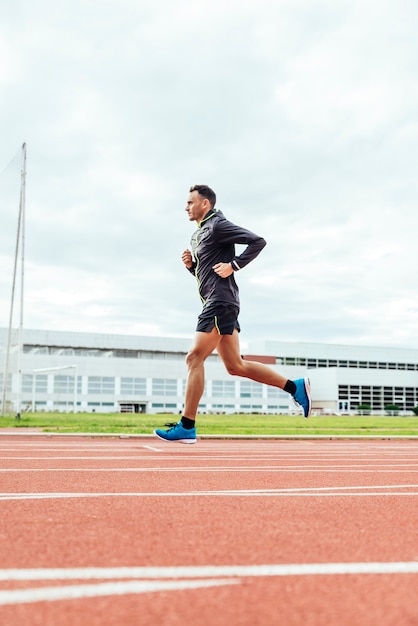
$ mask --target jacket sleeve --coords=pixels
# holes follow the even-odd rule
[[[235,271],[242,269],[257,257],[266,244],[265,239],[246,229],[236,225],[225,219],[218,221],[215,227],[215,234],[219,241],[226,244],[242,244],[247,246],[241,255],[235,255],[230,261]]]

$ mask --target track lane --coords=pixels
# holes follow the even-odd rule
[[[200,441],[194,452],[167,445],[160,453],[136,441],[84,440],[56,445],[58,437],[39,442],[39,450],[32,440],[22,437],[20,446],[0,438],[0,485],[5,499],[0,501],[1,518],[0,618],[5,626],[18,617],[25,624],[95,624],[214,624],[218,625],[321,624],[412,624],[418,622],[418,613],[415,601],[417,549],[416,521],[417,505],[417,445],[410,442],[353,442],[221,442]],[[41,596],[52,586],[41,574],[51,567],[70,573],[77,570],[81,578],[55,580],[52,584],[61,599],[18,601],[35,589]],[[80,573],[95,566],[105,579],[87,580],[90,596],[76,595],[87,583]],[[144,576],[121,578],[105,576],[115,568],[139,568]],[[15,604],[1,606],[1,593],[14,592]],[[39,573],[29,580],[11,576],[29,569]],[[153,591],[148,584],[155,568],[163,568],[154,579],[160,586]],[[198,568],[190,578],[185,577],[184,567]],[[218,568],[213,580],[207,578],[207,568]],[[262,567],[276,568],[274,575],[262,574]],[[227,576],[225,568],[238,568],[234,577]],[[161,573],[174,567],[171,580]],[[402,562],[404,569],[394,570]]]

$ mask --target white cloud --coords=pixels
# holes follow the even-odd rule
[[[191,335],[200,306],[194,280],[183,269],[180,258],[193,229],[183,212],[188,186],[197,182],[210,183],[218,193],[218,205],[231,220],[265,236],[269,244],[257,260],[237,276],[241,287],[243,339],[257,337],[417,346],[415,283],[418,267],[414,250],[418,222],[416,164],[418,148],[418,99],[416,21],[418,10],[413,2],[332,2],[328,0],[232,1],[205,0],[152,3],[129,0],[96,2],[42,0],[32,6],[11,5],[0,27],[1,84],[7,96],[0,103],[4,129],[0,151],[1,264],[0,301],[4,326],[9,305],[20,180],[19,157],[2,172],[24,140],[28,146],[27,207],[27,254],[25,324],[29,327],[83,330],[99,328],[107,332]]]

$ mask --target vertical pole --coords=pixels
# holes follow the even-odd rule
[[[21,415],[21,409],[22,377],[23,340],[23,320],[24,298],[24,276],[25,254],[25,218],[26,164],[26,143],[24,143],[22,147],[23,152],[22,157],[21,186],[20,202],[21,224],[21,276],[19,329],[18,338],[18,376],[17,399],[16,403],[17,407],[16,419],[20,419]]]
[[[24,186],[26,162],[26,144],[23,144],[22,149],[22,180],[21,187],[20,202],[17,231],[13,275],[9,323],[5,358],[2,401],[2,416],[5,416],[6,404],[6,396],[8,376],[11,339],[13,318],[14,298],[16,280],[18,253],[19,255],[19,248],[22,217],[22,208],[24,205],[24,201],[25,193]]]

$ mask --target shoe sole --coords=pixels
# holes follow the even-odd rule
[[[311,389],[310,382],[309,378],[304,378],[304,382],[305,390],[308,400],[309,405],[308,410],[308,414],[304,416],[306,420],[311,414],[312,406],[311,393]]]
[[[158,434],[155,430],[154,434],[162,440],[169,443],[177,443],[190,444],[194,444],[198,441],[195,439],[191,439],[193,438],[187,439],[167,439]]]

